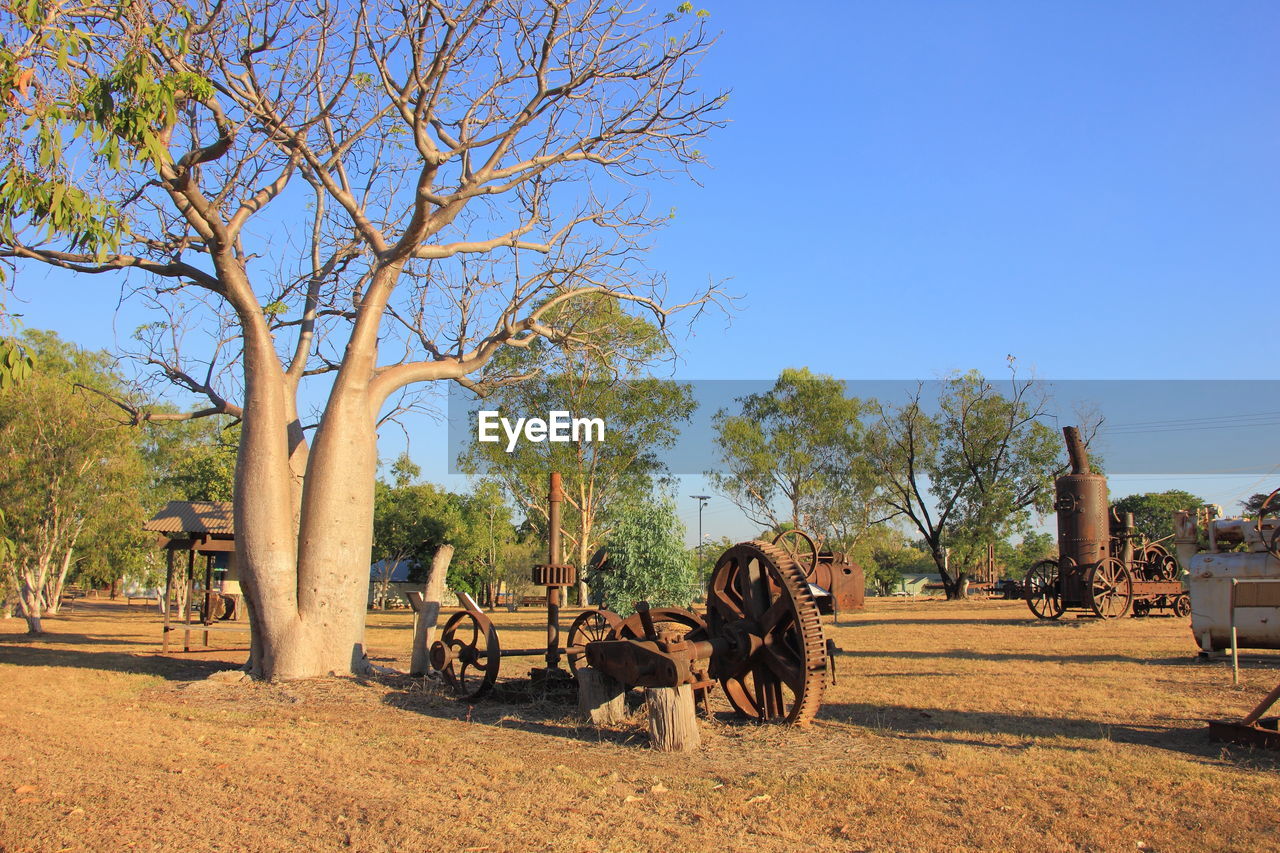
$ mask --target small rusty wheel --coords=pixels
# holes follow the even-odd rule
[[[440,672],[446,682],[468,700],[479,699],[488,693],[495,684],[501,661],[501,650],[497,632],[490,619],[478,610],[473,611],[468,609],[456,613],[450,617],[430,651],[431,665]]]
[[[797,528],[792,528],[776,535],[773,540],[773,545],[782,549],[790,559],[797,563],[804,575],[805,580],[811,583],[818,561],[819,550],[815,541],[809,534]]]
[[[1164,580],[1177,580],[1179,569],[1176,559],[1162,546],[1157,544],[1148,544],[1142,552],[1140,558],[1142,562],[1141,569],[1146,579],[1155,581]]]
[[[1137,618],[1144,617],[1148,615],[1152,609],[1152,605],[1151,601],[1144,599],[1139,599],[1132,602],[1132,615]]]
[[[1189,598],[1185,593],[1176,597],[1173,604],[1173,610],[1176,616],[1185,618],[1191,614],[1191,606]]]
[[[1030,609],[1037,618],[1047,620],[1055,620],[1061,617],[1065,609],[1062,602],[1059,580],[1059,566],[1055,560],[1041,560],[1029,569],[1024,580],[1024,596]]]
[[[1086,578],[1092,609],[1097,616],[1104,619],[1121,618],[1129,612],[1133,600],[1132,577],[1128,569],[1118,560],[1109,557],[1104,559],[1090,569]]]
[[[600,609],[585,611],[575,618],[568,631],[566,642],[566,657],[570,671],[576,674],[578,668],[585,660],[585,645],[590,642],[608,639],[622,623],[621,617],[611,611]]]
[[[756,540],[733,546],[718,559],[708,584],[707,610],[709,632],[714,636],[731,638],[730,650],[713,662],[712,676],[719,680],[732,706],[740,714],[763,721],[779,721],[805,725],[813,718],[820,707],[827,670],[826,647],[819,612],[801,566],[780,547]]]

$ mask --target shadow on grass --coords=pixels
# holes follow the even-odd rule
[[[571,682],[556,685],[548,691],[528,680],[499,681],[491,694],[475,701],[454,698],[444,686],[433,685],[424,690],[413,687],[386,695],[382,701],[388,706],[434,718],[461,721],[497,728],[520,731],[584,743],[609,743],[628,746],[647,745],[648,739],[644,731],[625,724],[599,729],[576,717],[577,710],[576,689]],[[630,690],[626,695],[628,711],[632,713],[644,703],[642,691]]]
[[[1182,658],[1168,659],[1155,659],[1119,654],[1067,654],[1020,652],[983,652],[970,649],[956,649],[929,651],[887,649],[883,650],[837,650],[836,658],[871,658],[880,659],[893,658],[938,660],[943,659],[975,660],[999,662],[1025,661],[1036,663],[1119,663],[1162,664],[1184,662]],[[1189,653],[1185,662],[1195,663],[1195,655]]]
[[[242,664],[147,654],[133,654],[121,652],[88,651],[71,648],[47,648],[38,646],[8,643],[0,645],[0,665],[43,667],[64,667],[159,676],[171,681],[193,681],[203,679],[218,671],[237,669]],[[60,639],[60,643],[69,641]],[[58,635],[64,637],[74,635]]]
[[[140,642],[136,639],[119,639],[87,634],[46,631],[38,635],[24,634],[12,634],[0,635],[0,650],[7,646],[13,648],[23,645],[37,644],[37,646],[58,644],[73,645],[129,645],[136,646]]]
[[[1085,750],[1086,745],[1066,746],[1059,743],[1047,745],[1039,741],[1062,738],[1084,741],[1106,741],[1147,746],[1201,759],[1212,760],[1222,759],[1264,767],[1280,767],[1280,754],[1229,746],[1209,739],[1207,724],[1172,724],[1167,726],[1117,723],[1069,717],[1054,718],[1028,715],[856,703],[832,703],[823,706],[820,718],[845,722],[910,739],[966,745],[994,749],[1027,749],[1033,746],[1048,746],[1054,749]],[[1004,735],[1027,739],[1017,744],[990,743],[972,736]]]
[[[974,617],[970,618],[950,617],[933,619],[927,618],[889,618],[879,617],[863,619],[855,615],[842,614],[836,624],[837,628],[852,627],[894,625],[979,625],[985,626],[1004,625],[1036,624],[1034,617],[1018,618],[992,618]]]

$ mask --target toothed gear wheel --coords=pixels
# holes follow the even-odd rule
[[[713,661],[711,676],[719,681],[733,707],[740,713],[764,721],[778,721],[804,725],[813,719],[821,704],[827,670],[826,645],[817,604],[812,596],[802,567],[781,548],[759,540],[735,545],[719,558],[708,584],[707,617],[709,635],[734,637],[733,651]]]

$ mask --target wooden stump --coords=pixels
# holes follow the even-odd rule
[[[645,693],[651,743],[652,747],[660,751],[679,752],[696,751],[700,745],[700,734],[697,724],[692,685],[685,684],[672,688],[646,688]]]
[[[430,667],[429,660],[430,648],[434,640],[440,608],[443,587],[449,564],[454,552],[454,546],[450,544],[442,544],[433,556],[427,581],[424,586],[421,610],[416,613],[415,618],[412,645],[410,675],[419,677],[424,676]]]
[[[597,727],[618,723],[624,720],[626,712],[623,686],[614,679],[590,667],[577,667],[576,674],[578,682],[578,704],[581,714]]]

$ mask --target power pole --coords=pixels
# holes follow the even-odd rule
[[[705,495],[692,495],[691,498],[699,501],[699,513],[698,517],[699,521],[697,550],[699,569],[701,569],[703,556],[703,542],[702,513],[706,504],[711,498],[711,496]]]

